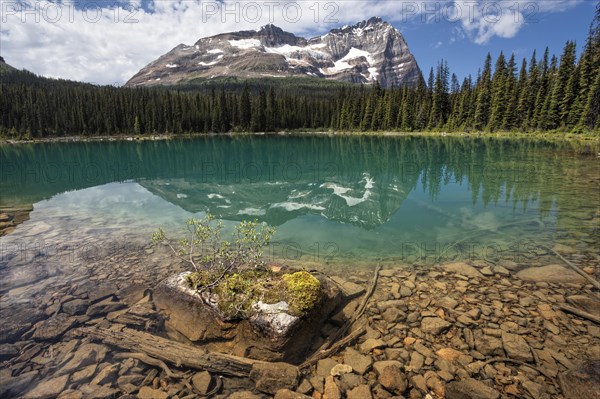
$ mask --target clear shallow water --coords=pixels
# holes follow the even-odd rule
[[[324,263],[371,263],[376,261],[393,263],[436,262],[467,258],[510,259],[518,262],[541,253],[558,242],[583,255],[597,256],[600,173],[596,157],[581,157],[569,147],[530,141],[396,137],[380,138],[331,137],[222,137],[172,141],[59,143],[1,146],[0,209],[20,204],[34,204],[29,219],[2,240],[3,261],[13,256],[18,247],[42,244],[45,249],[55,245],[87,246],[110,254],[108,243],[146,245],[158,225],[176,233],[186,219],[209,211],[223,219],[229,227],[243,219],[257,219],[277,227],[276,242],[271,249],[271,257]]]

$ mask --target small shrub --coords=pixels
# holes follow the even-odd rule
[[[322,295],[320,282],[308,272],[302,271],[290,274],[279,275],[267,268],[263,256],[263,248],[269,244],[276,229],[254,221],[242,221],[234,230],[231,242],[221,239],[222,223],[208,213],[204,219],[191,219],[186,222],[187,231],[185,236],[178,240],[171,240],[161,228],[152,235],[153,243],[161,243],[168,246],[176,257],[190,266],[194,271],[186,277],[189,287],[201,293],[207,291],[217,296],[219,309],[227,319],[241,319],[250,317],[253,312],[253,305],[260,301],[271,304],[283,301],[287,302],[290,308],[290,313],[302,317],[319,304]]]

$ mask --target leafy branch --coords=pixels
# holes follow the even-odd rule
[[[195,272],[208,271],[221,276],[207,285],[209,288],[217,284],[220,279],[228,273],[245,270],[260,269],[265,267],[263,248],[268,246],[275,232],[274,228],[257,221],[243,221],[235,227],[230,241],[222,240],[223,223],[208,212],[203,219],[190,218],[186,223],[187,230],[184,237],[176,240],[169,237],[161,227],[152,236],[152,241],[156,244],[163,244],[169,247],[172,253],[180,260],[191,267]]]

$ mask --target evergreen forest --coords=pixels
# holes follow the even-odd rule
[[[142,88],[103,86],[40,77],[25,70],[20,71],[0,62],[0,136],[12,138],[36,138],[70,136],[176,134],[199,133],[299,131],[384,131],[541,132],[572,133],[597,132],[600,128],[600,6],[598,6],[583,50],[578,58],[576,42],[568,41],[559,57],[546,51],[520,60],[501,52],[494,60],[489,52],[476,77],[469,76],[461,82],[442,59],[416,87],[382,88],[378,86],[355,85],[310,78],[271,79],[243,81],[233,78],[166,87]]]

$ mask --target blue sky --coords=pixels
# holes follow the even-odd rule
[[[257,28],[267,23],[272,23],[300,36],[310,37],[323,34],[333,28],[378,16],[390,22],[403,33],[425,76],[442,58],[447,60],[451,70],[461,79],[470,73],[475,76],[489,50],[495,59],[500,51],[516,53],[519,64],[523,57],[529,58],[535,48],[540,55],[548,45],[552,53],[559,55],[567,40],[576,40],[581,52],[596,5],[595,0],[363,0],[122,0],[24,0],[0,0],[0,54],[12,65],[44,75],[102,84],[122,84],[144,66],[180,43],[192,44],[200,38],[225,32]]]
[[[528,19],[513,38],[504,38],[497,36],[491,37],[487,43],[477,44],[472,37],[461,37],[463,31],[457,23],[442,22],[438,23],[424,23],[420,20],[414,20],[406,24],[393,24],[402,31],[426,78],[430,68],[436,66],[438,61],[443,58],[448,61],[451,71],[461,79],[472,73],[474,78],[477,73],[477,69],[482,67],[487,53],[491,53],[494,61],[502,50],[508,57],[514,52],[519,67],[524,56],[529,61],[533,51],[537,50],[538,60],[548,45],[551,54],[555,54],[560,57],[567,40],[576,40],[579,55],[584,46],[595,9],[596,2],[591,0],[579,3],[561,12],[537,12]]]

